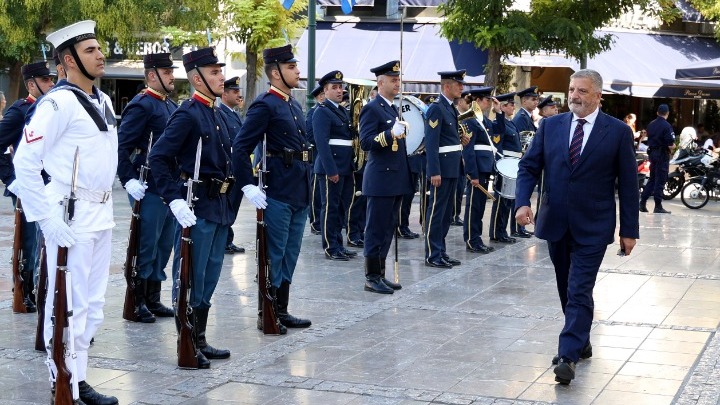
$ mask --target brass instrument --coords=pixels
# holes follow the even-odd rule
[[[352,143],[354,155],[353,161],[354,171],[360,171],[363,167],[367,159],[367,152],[362,149],[360,143],[360,137],[359,118],[361,110],[366,103],[370,92],[375,85],[373,81],[353,79],[345,79],[348,89],[351,108],[351,129],[353,133],[353,139]]]
[[[463,146],[467,145],[469,143],[473,133],[469,130],[468,126],[464,121],[468,119],[474,119],[472,118],[482,119],[483,116],[482,111],[479,106],[475,101],[472,101],[471,108],[464,112],[458,115],[459,129],[460,140]]]
[[[533,139],[535,132],[536,131],[520,131],[519,134],[522,147],[522,151],[524,154],[529,147]]]

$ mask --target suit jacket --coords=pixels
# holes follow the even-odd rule
[[[462,148],[455,151],[440,153],[439,147],[460,145],[458,126],[458,112],[453,105],[449,104],[443,96],[439,96],[437,100],[430,105],[426,113],[427,120],[425,126],[425,141],[427,161],[427,177],[439,175],[445,178],[458,178],[460,175],[460,164]]]
[[[570,129],[573,113],[563,113],[543,120],[530,147],[520,162],[516,186],[515,207],[530,206],[530,197],[544,169],[545,172],[541,201],[541,211],[537,213],[535,233],[539,238],[554,242],[559,240],[569,231],[575,241],[584,245],[613,244],[616,225],[615,187],[617,182],[620,210],[620,237],[639,238],[639,195],[636,174],[637,170],[631,130],[626,124],[600,111],[576,167],[572,168],[569,157]]]

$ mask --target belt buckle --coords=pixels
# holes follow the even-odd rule
[[[230,183],[224,180],[220,188],[219,193],[221,194],[225,194],[227,191]]]
[[[111,193],[113,192],[109,191],[104,191],[103,194],[102,199],[100,203],[104,204],[105,203],[109,200],[112,194]]]
[[[308,162],[309,160],[309,158],[308,151],[304,150],[306,151],[302,151],[302,158],[303,162]]]

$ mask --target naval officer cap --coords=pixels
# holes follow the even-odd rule
[[[516,94],[515,92],[511,92],[511,93],[502,94],[500,95],[496,95],[495,97],[499,102],[512,103],[514,104],[514,98]]]
[[[521,98],[526,97],[536,97],[540,96],[536,93],[538,87],[537,86],[533,86],[526,89],[517,92],[517,96]]]
[[[52,43],[56,50],[60,52],[68,47],[89,39],[96,39],[95,30],[96,21],[89,20],[85,20],[70,25],[51,33],[47,36],[47,40]]]
[[[263,52],[263,59],[265,64],[276,63],[292,63],[299,62],[295,58],[292,51],[292,47],[290,44],[280,47],[264,49]]]
[[[240,85],[240,78],[236,76],[229,79],[224,82],[224,90],[238,90],[241,88]]]
[[[171,53],[155,53],[153,54],[148,54],[143,56],[143,63],[145,69],[159,68],[167,68],[174,69],[178,66],[174,66],[171,57]]]
[[[327,83],[334,84],[343,84],[343,73],[338,70],[334,70],[324,75],[319,81],[319,86],[324,87]]]
[[[55,74],[50,72],[48,62],[37,62],[24,65],[21,68],[21,73],[24,81],[37,77],[46,77],[55,76]]]
[[[541,109],[544,107],[549,106],[555,106],[557,103],[554,101],[552,96],[550,95],[545,98],[538,104],[538,108]]]
[[[217,54],[213,46],[196,50],[183,55],[183,62],[186,72],[188,72],[199,67],[211,66],[225,66],[225,63],[220,63],[217,57]]]
[[[466,70],[464,69],[460,69],[462,70],[452,71],[446,71],[438,72],[438,76],[439,74],[441,79],[449,79],[454,80],[460,83],[465,83],[464,79],[466,74]]]
[[[314,97],[316,97],[322,93],[323,93],[323,87],[319,85],[318,85],[311,91],[311,95]]]
[[[377,76],[385,75],[388,76],[400,76],[400,60],[395,60],[386,63],[382,65],[370,69],[371,73],[373,73]]]

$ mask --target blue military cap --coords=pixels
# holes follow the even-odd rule
[[[178,66],[174,66],[171,57],[171,53],[155,53],[153,54],[148,54],[143,56],[144,69],[161,68],[169,68],[174,69]]]
[[[270,48],[263,50],[263,59],[265,64],[276,63],[290,63],[297,62],[292,52],[292,46],[288,44],[284,46],[275,48]]]
[[[229,79],[224,82],[224,90],[239,90],[240,88],[240,78],[236,76]]]
[[[657,113],[663,115],[668,114],[670,111],[669,106],[666,104],[660,104],[657,110]]]
[[[35,77],[40,77],[55,76],[55,74],[50,72],[48,63],[43,61],[44,62],[39,62],[27,64],[21,67],[21,73],[23,77],[23,80],[28,80]]]
[[[371,73],[373,73],[377,76],[385,75],[390,76],[400,76],[400,64],[399,60],[395,60],[386,63],[377,67],[370,69]]]
[[[324,75],[319,81],[319,87],[324,87],[327,83],[339,84],[343,83],[343,73],[338,70],[334,70]]]
[[[225,66],[225,64],[219,62],[214,46],[195,50],[183,55],[183,64],[187,73],[188,72],[197,68],[211,65],[220,66]]]
[[[466,74],[466,70],[464,69],[460,69],[462,70],[452,71],[446,71],[438,72],[438,76],[439,74],[441,79],[451,79],[456,81],[460,83],[465,83],[464,80]]]
[[[502,94],[500,95],[496,95],[495,98],[500,102],[510,102],[514,103],[514,98],[516,94],[515,92],[511,92],[511,93]]]
[[[538,97],[537,90],[537,86],[533,86],[531,87],[517,92],[517,96],[521,98],[524,97]]]
[[[482,87],[465,91],[463,95],[467,94],[473,96],[471,97],[476,98],[491,97],[494,89],[494,87],[484,86],[486,87]]]
[[[556,103],[553,99],[551,95],[548,96],[539,102],[538,107],[540,109],[541,109],[546,106],[552,106],[556,105]]]
[[[318,85],[311,91],[311,95],[314,97],[316,97],[322,93],[323,93],[323,87]]]

